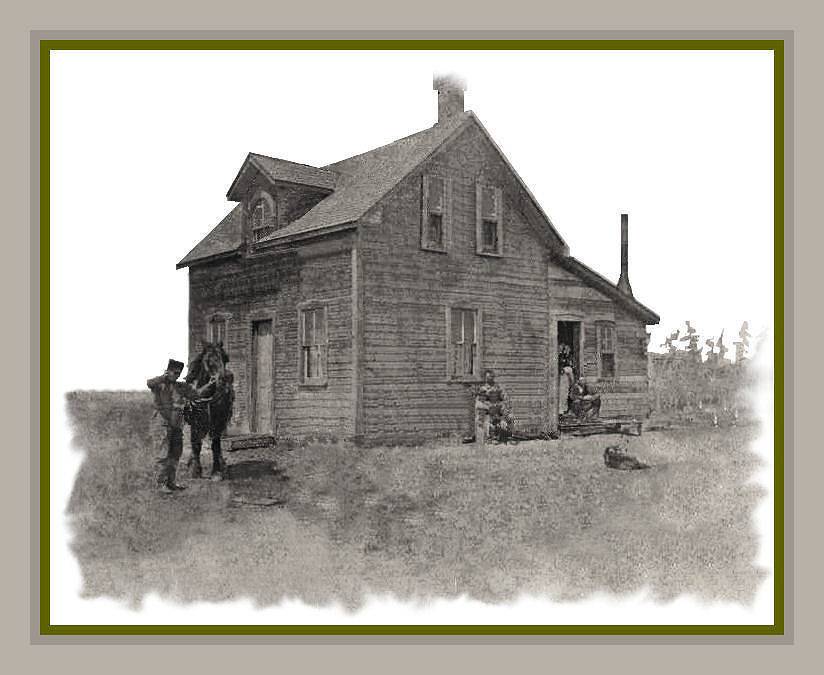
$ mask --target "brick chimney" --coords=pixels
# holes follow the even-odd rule
[[[633,296],[631,287],[628,276],[628,214],[621,214],[621,271],[619,280],[617,284],[617,288],[628,295]]]
[[[464,112],[464,92],[466,88],[465,81],[454,75],[442,75],[433,77],[433,89],[438,91],[438,123],[442,123],[454,116]]]

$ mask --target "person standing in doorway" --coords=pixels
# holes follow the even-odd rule
[[[575,381],[575,376],[573,366],[572,350],[568,344],[562,344],[559,350],[559,383],[558,412],[559,416],[567,415],[570,413],[569,406],[569,398],[572,387]]]

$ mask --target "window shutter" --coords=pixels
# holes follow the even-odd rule
[[[317,314],[317,343],[322,345],[327,343],[327,310],[325,306],[315,310]]]
[[[321,361],[322,375],[325,379],[328,375],[328,347],[329,343],[328,328],[328,307],[324,306],[321,311],[322,315],[323,337],[322,345],[320,349],[321,353]]]
[[[482,224],[483,220],[482,215],[483,193],[483,187],[480,182],[476,182],[476,253],[481,254],[483,251],[483,233]]]
[[[453,371],[451,366],[452,360],[453,341],[451,335],[451,316],[452,310],[448,305],[445,309],[445,327],[446,331],[445,334],[446,356],[446,374],[448,380],[453,376]]]
[[[504,229],[503,222],[503,203],[502,188],[495,188],[495,205],[498,228],[498,253],[502,255],[504,250],[503,243],[503,234]]]
[[[448,175],[443,181],[443,248],[447,250],[452,242],[452,178]]]
[[[422,197],[421,220],[420,227],[421,247],[425,248],[427,244],[427,234],[429,210],[429,185],[428,176],[424,175],[422,177]]]
[[[475,368],[474,375],[481,375],[483,367],[483,309],[479,308],[476,314],[477,345],[476,352]]]

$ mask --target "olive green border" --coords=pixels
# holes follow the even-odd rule
[[[785,41],[781,39],[724,39],[615,39],[489,40],[485,39],[401,40],[323,40],[107,39],[42,39],[38,41],[40,62],[40,107],[39,114],[40,148],[40,368],[40,567],[40,635],[561,635],[747,635],[780,636],[785,633],[785,601],[784,378],[784,308],[785,74]],[[52,625],[50,621],[50,415],[50,200],[50,50],[138,50],[344,50],[348,49],[367,50],[429,49],[452,50],[769,50],[774,52],[774,262],[775,269],[774,368],[775,419],[774,424],[774,624],[768,625]]]

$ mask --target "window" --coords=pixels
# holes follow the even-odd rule
[[[327,323],[327,310],[325,305],[313,305],[301,309],[299,313],[300,353],[300,379],[303,384],[325,384],[327,380],[327,358],[328,346]]]
[[[273,205],[268,199],[261,197],[254,205],[251,212],[252,232],[252,238],[253,242],[257,242],[269,235],[275,230],[275,217]]]
[[[211,315],[207,320],[206,341],[213,343],[220,343],[226,346],[228,342],[228,315],[220,314]]]
[[[422,201],[421,248],[429,250],[445,251],[449,237],[450,218],[449,207],[449,196],[451,192],[451,179],[434,176],[423,176]]]
[[[480,352],[482,319],[478,310],[463,308],[448,308],[447,315],[448,333],[447,337],[448,359],[448,373],[450,378],[461,380],[478,378],[480,371]]]
[[[614,324],[607,322],[597,323],[597,353],[599,365],[599,376],[602,378],[615,378],[615,329]]]
[[[476,186],[476,253],[486,255],[502,255],[503,250],[502,207],[503,202],[501,189],[479,183]]]

